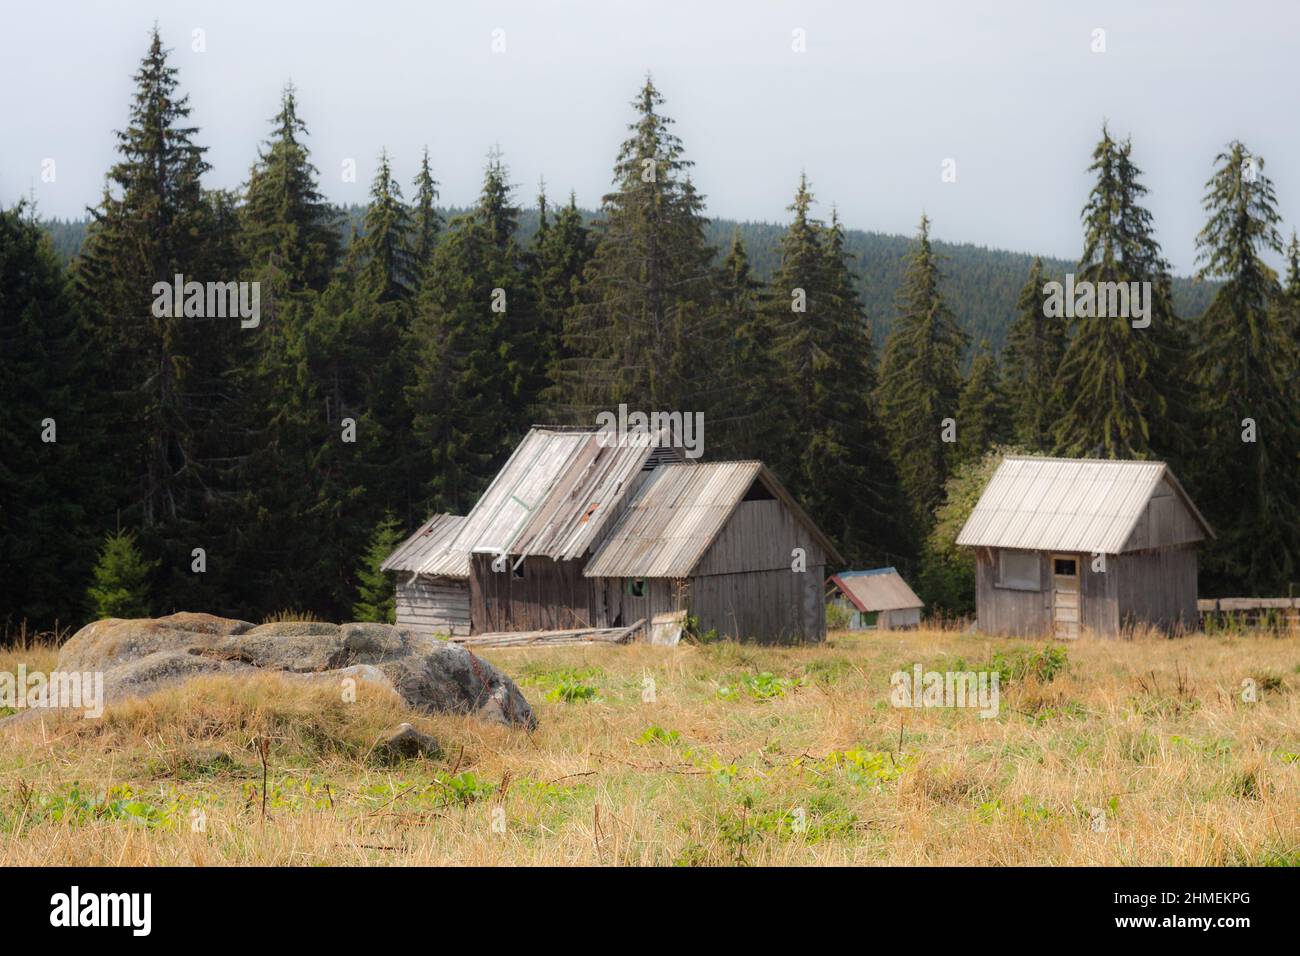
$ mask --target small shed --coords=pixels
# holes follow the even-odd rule
[[[396,572],[396,624],[429,635],[461,636],[470,634],[469,554],[449,549],[451,542],[459,532],[465,520],[463,516],[437,513],[412,534],[381,566],[382,570]]]
[[[1197,545],[1214,532],[1164,462],[1009,456],[1001,462],[956,541],[975,550],[978,628],[985,633],[1077,637],[1083,629],[1109,636],[1142,624],[1173,633],[1197,627]]]
[[[919,626],[923,603],[893,566],[878,569],[841,572],[827,579],[827,603],[847,609],[850,615],[849,630],[914,628]]]

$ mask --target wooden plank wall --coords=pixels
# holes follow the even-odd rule
[[[792,549],[799,546],[805,550],[808,566],[825,563],[825,554],[804,527],[781,501],[773,499],[740,502],[724,527],[693,570],[695,576],[751,571],[790,570],[793,560]]]
[[[921,615],[921,608],[904,608],[879,612],[878,620],[878,628],[884,630],[914,628],[919,627]]]
[[[598,595],[602,608],[602,617],[607,623],[601,626],[628,626],[640,619],[644,619],[648,624],[634,639],[644,639],[648,633],[648,625],[655,615],[680,610],[688,606],[690,590],[689,582],[671,579],[644,579],[643,584],[644,593],[640,597],[632,594],[629,586],[631,582],[628,578],[606,578],[598,580]]]
[[[739,639],[775,642],[792,640],[823,641],[826,635],[825,602],[822,586],[825,576],[825,552],[781,500],[742,501],[696,567],[691,584],[690,608],[703,630],[716,629],[721,634]],[[806,570],[799,572],[792,569],[794,548],[803,548]]]
[[[821,587],[825,574],[824,565],[810,565],[805,572],[792,572],[788,566],[779,570],[717,574],[691,579],[690,611],[700,620],[702,630],[715,629],[722,635],[741,640],[752,640],[768,643],[797,640],[814,642],[824,640],[826,634],[825,607]]]
[[[1195,517],[1167,483],[1162,483],[1145,507],[1124,548],[1125,552],[1186,544],[1202,540],[1204,535]]]
[[[991,634],[1026,635],[1038,636],[1050,630],[1050,567],[1045,555],[1038,553],[1040,573],[1040,591],[1007,589],[996,586],[998,549],[976,548],[977,627],[982,632]]]
[[[1105,571],[1092,571],[1093,559],[1092,554],[1077,554],[1081,570],[1082,625],[1093,633],[1111,636],[1119,632],[1118,594],[1121,570],[1113,555],[1106,556]]]
[[[493,556],[484,554],[471,555],[470,598],[473,633],[533,630],[545,630],[608,626],[598,597],[597,580],[584,578],[582,572],[587,560],[556,561],[546,557],[526,557],[522,566],[523,576],[518,578],[513,571],[513,558],[503,571],[492,570]]]
[[[439,634],[460,636],[469,634],[471,626],[469,582],[463,580],[438,578],[399,572],[396,590],[396,624],[420,633],[430,635]]]
[[[1119,621],[1126,627],[1146,623],[1170,632],[1196,629],[1199,623],[1197,604],[1197,553],[1194,544],[1118,555],[1110,559],[1117,568]]]

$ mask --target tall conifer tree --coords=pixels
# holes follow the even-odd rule
[[[996,357],[992,352],[986,339],[982,340],[971,364],[971,369],[960,394],[956,419],[958,425],[957,456],[961,463],[981,458],[991,447],[1007,442],[1010,434],[1010,425],[1006,399],[1001,386],[1001,374]]]
[[[1209,219],[1198,236],[1199,276],[1223,283],[1198,323],[1195,367],[1202,400],[1205,474],[1201,481],[1202,496],[1219,536],[1207,560],[1207,576],[1222,586],[1231,584],[1259,593],[1272,593],[1296,580],[1300,570],[1300,418],[1297,414],[1296,384],[1300,377],[1294,343],[1278,313],[1283,291],[1262,254],[1282,252],[1274,187],[1264,172],[1264,161],[1235,140],[1216,159],[1217,167],[1208,183],[1204,203]]]
[[[415,269],[421,278],[427,273],[443,222],[436,206],[439,195],[437,182],[433,177],[427,145],[423,151],[420,167],[414,182],[415,200],[412,218],[412,251]]]
[[[1075,281],[1096,290],[1104,283],[1151,283],[1149,326],[1141,328],[1125,317],[1077,318],[1072,322],[1073,333],[1059,370],[1054,391],[1063,413],[1053,432],[1058,452],[1069,455],[1117,458],[1147,458],[1159,455],[1176,460],[1186,441],[1176,363],[1186,360],[1183,331],[1173,313],[1168,270],[1154,238],[1150,214],[1139,202],[1146,191],[1131,157],[1131,144],[1116,142],[1105,127],[1089,168],[1097,177],[1084,210],[1085,242]]]
[[[381,304],[407,298],[415,292],[419,280],[419,271],[413,245],[413,224],[411,210],[403,203],[401,188],[393,175],[387,152],[383,150],[370,193],[370,201],[364,218],[362,234],[351,251],[358,268],[358,292]]]
[[[530,398],[526,391],[534,366],[535,321],[529,279],[514,237],[519,211],[513,204],[505,167],[494,153],[488,164],[479,201],[473,210],[454,219],[433,257],[431,271],[420,297],[408,346],[414,357],[405,396],[412,413],[427,510],[465,511],[472,505],[524,427]]]
[[[559,370],[558,404],[567,417],[590,423],[597,411],[624,401],[644,409],[697,410],[708,378],[694,358],[716,352],[719,342],[713,341],[711,268],[712,251],[704,239],[703,200],[691,182],[681,140],[671,132],[672,121],[660,111],[664,99],[648,78],[633,104],[638,115],[616,157],[613,192],[604,196],[595,254],[589,266],[580,304],[573,311],[564,337],[570,356]]]
[[[0,211],[0,446],[5,450],[0,457],[0,624],[19,629],[25,620],[33,630],[78,623],[83,604],[75,582],[86,578],[94,554],[88,554],[84,541],[97,535],[97,522],[114,504],[102,499],[98,418],[91,415],[82,376],[91,362],[62,269],[31,208],[21,201],[15,208]]]
[[[813,196],[803,175],[790,210],[794,216],[782,241],[782,260],[759,318],[759,328],[772,330],[772,365],[751,387],[770,391],[758,434],[773,434],[773,442],[761,452],[851,562],[900,551],[904,540],[897,521],[898,503],[897,488],[874,404],[875,357],[869,328],[843,246],[843,232],[836,216],[828,227],[810,214]]]
[[[944,299],[939,257],[930,243],[928,218],[923,215],[898,300],[898,314],[885,346],[879,390],[881,413],[890,436],[893,459],[922,537],[930,525],[934,509],[942,499],[944,486],[956,453],[945,432],[944,419],[957,418],[961,385],[960,362],[968,341]]]
[[[117,134],[119,159],[109,171],[101,204],[95,209],[77,270],[77,293],[102,361],[103,377],[97,388],[105,420],[113,422],[106,447],[124,517],[142,528],[142,547],[163,555],[161,605],[224,608],[219,582],[224,565],[204,520],[213,503],[228,497],[229,455],[223,444],[231,407],[240,398],[229,368],[240,348],[240,319],[208,316],[199,296],[186,296],[178,309],[170,293],[157,293],[158,282],[233,282],[233,216],[228,197],[205,195],[200,178],[209,169],[189,119],[190,109],[156,28],[136,79],[127,128]],[[193,573],[190,556],[194,547],[212,548],[212,573]]]
[[[1011,425],[1016,443],[1039,452],[1049,452],[1054,444],[1052,431],[1061,411],[1057,404],[1053,386],[1066,345],[1066,321],[1045,316],[1043,305],[1045,277],[1041,259],[1036,257],[1017,301],[1017,313],[1007,333],[1007,343],[1004,351],[1002,388],[1009,408]]]
[[[577,358],[564,345],[564,328],[578,302],[584,271],[594,251],[593,239],[576,205],[576,197],[571,193],[567,204],[551,217],[543,188],[539,195],[539,229],[535,237],[530,263],[538,329],[538,347],[547,372],[546,403],[554,400],[554,384],[564,366]]]
[[[280,112],[272,119],[273,130],[250,173],[243,210],[242,237],[248,264],[264,283],[270,282],[278,291],[296,292],[306,288],[324,290],[339,255],[339,239],[335,212],[318,190],[318,171],[311,162],[305,142],[308,128],[298,115],[295,89],[290,85],[283,89]],[[276,282],[277,274],[283,276],[283,283]]]

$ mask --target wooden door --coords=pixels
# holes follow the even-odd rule
[[[1053,632],[1057,638],[1073,639],[1078,637],[1082,617],[1081,612],[1080,563],[1078,557],[1073,555],[1052,555],[1052,610]]]

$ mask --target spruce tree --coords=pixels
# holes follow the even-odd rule
[[[598,410],[624,402],[643,409],[698,410],[711,377],[695,358],[719,353],[710,279],[713,251],[705,242],[703,200],[688,177],[690,166],[679,138],[671,132],[672,121],[660,111],[664,99],[648,78],[633,104],[638,115],[616,157],[613,191],[603,198],[596,251],[588,268],[580,304],[573,310],[565,332],[565,347],[571,357],[561,365],[555,405],[567,418],[590,423]]]
[[[754,275],[744,243],[737,228],[715,279],[719,309],[723,324],[730,331],[725,354],[726,377],[738,386],[733,405],[726,420],[709,422],[711,448],[722,458],[769,458],[782,439],[782,418],[786,411],[780,402],[778,377],[781,358],[776,345],[776,327],[773,321],[774,310],[766,304],[764,284]]]
[[[358,598],[352,609],[353,620],[362,622],[395,623],[395,575],[382,571],[382,564],[394,551],[403,539],[400,523],[391,512],[386,512],[381,521],[376,525],[361,563],[355,572],[358,583]]]
[[[403,203],[401,189],[393,175],[387,152],[383,150],[370,192],[370,201],[365,214],[362,233],[350,251],[358,270],[358,292],[379,304],[407,298],[416,290],[420,275],[420,269],[412,244],[414,226],[410,209]]]
[[[1300,242],[1294,229],[1286,251],[1286,275],[1282,299],[1280,305],[1283,321],[1290,333],[1292,341],[1300,354]]]
[[[415,270],[421,279],[427,273],[443,222],[436,206],[439,195],[437,182],[433,177],[427,145],[422,154],[420,167],[414,182],[415,202],[412,214],[412,238],[411,245]]]
[[[83,545],[88,530],[95,528],[98,515],[112,509],[100,490],[104,477],[99,465],[102,422],[92,415],[83,377],[93,366],[62,269],[31,207],[22,201],[12,209],[0,210],[0,448],[5,449],[0,457],[0,625],[41,629],[78,621],[91,559]]]
[[[277,292],[298,292],[304,289],[324,290],[339,256],[339,238],[335,212],[318,190],[318,171],[311,162],[305,140],[309,131],[298,115],[295,89],[290,85],[283,89],[280,112],[271,120],[274,132],[262,148],[249,176],[243,209],[242,237],[246,258],[255,275]]]
[[[782,258],[752,334],[762,336],[770,328],[772,366],[748,387],[768,389],[767,403],[758,406],[763,422],[756,426],[760,437],[772,436],[772,444],[761,453],[852,563],[902,549],[903,539],[897,520],[897,488],[873,401],[875,358],[869,328],[843,246],[843,232],[836,217],[828,227],[811,215],[813,196],[803,175],[790,208],[793,218],[782,241]]]
[[[944,483],[956,456],[944,419],[957,419],[961,386],[960,361],[968,341],[944,299],[939,259],[930,242],[928,217],[923,216],[898,299],[898,313],[885,345],[879,389],[881,413],[890,438],[893,460],[911,507],[918,531],[923,535],[930,526],[934,509],[942,499]]]
[[[231,410],[241,399],[230,365],[248,341],[238,319],[193,314],[189,298],[181,309],[154,287],[181,275],[185,282],[232,282],[240,277],[233,272],[233,211],[226,198],[205,194],[200,178],[209,169],[189,118],[190,110],[156,29],[135,80],[128,127],[117,134],[119,159],[111,169],[101,203],[95,210],[77,270],[77,297],[103,366],[94,384],[105,420],[112,423],[105,447],[116,495],[126,517],[139,526],[150,549],[163,557],[160,605],[221,607],[218,577],[190,571],[191,549],[212,545],[204,523],[212,501],[228,496],[231,452],[226,446]]]
[[[430,273],[419,299],[407,346],[413,361],[405,391],[420,460],[424,511],[465,512],[475,500],[517,439],[533,399],[528,390],[537,373],[534,347],[536,323],[528,274],[512,233],[519,213],[510,200],[505,168],[496,155],[489,161],[479,202],[473,210],[454,218],[434,254]]]
[[[1043,308],[1045,277],[1041,259],[1036,257],[1017,301],[1017,313],[1007,332],[1007,341],[1002,358],[1003,373],[1002,388],[1009,411],[1010,423],[1017,443],[1038,453],[1049,452],[1055,443],[1051,433],[1061,412],[1052,387],[1067,345],[1065,320],[1046,317]]]
[[[957,416],[957,458],[964,463],[982,456],[991,448],[1008,440],[1011,432],[1006,400],[1001,387],[998,363],[986,340],[981,340],[959,398]]]
[[[134,533],[119,531],[106,537],[93,571],[93,584],[88,588],[87,597],[95,618],[145,618],[151,615],[150,578],[161,562],[147,560],[140,554]]]
[[[154,315],[152,287],[156,281],[171,282],[177,272],[190,277],[200,265],[201,224],[205,218],[201,177],[208,167],[189,121],[188,97],[179,94],[175,68],[170,66],[156,28],[146,55],[136,75],[128,129],[117,133],[119,161],[111,168],[101,204],[93,210],[77,274],[79,295],[120,389],[111,399],[124,413],[121,441],[113,442],[122,485],[139,489],[135,511],[147,528],[176,515],[185,505],[182,474],[189,431],[181,421],[183,378],[189,358],[177,347],[188,342],[185,317],[165,308],[162,316]]]
[[[538,347],[545,364],[547,384],[543,399],[548,402],[554,399],[553,383],[560,374],[560,369],[577,357],[566,350],[563,339],[566,322],[578,303],[584,271],[594,251],[593,239],[576,205],[576,198],[571,191],[568,203],[551,218],[543,187],[539,197],[539,228],[534,240],[532,255],[529,260],[538,327]]]
[[[1300,378],[1294,342],[1278,313],[1284,292],[1262,254],[1282,252],[1275,192],[1261,159],[1236,140],[1216,157],[1217,167],[1208,183],[1204,203],[1209,219],[1198,236],[1199,277],[1222,282],[1214,298],[1198,322],[1195,367],[1202,402],[1203,472],[1199,490],[1219,536],[1206,559],[1206,577],[1221,587],[1233,585],[1257,593],[1274,593],[1296,580],[1300,570],[1300,418],[1296,413],[1296,383]]]
[[[1177,379],[1180,361],[1185,361],[1185,335],[1173,313],[1169,272],[1154,238],[1150,214],[1139,202],[1146,191],[1131,157],[1131,144],[1116,142],[1105,127],[1089,168],[1097,177],[1084,210],[1085,242],[1075,283],[1151,283],[1150,327],[1134,328],[1132,320],[1123,317],[1077,318],[1072,322],[1072,335],[1055,380],[1054,399],[1064,410],[1053,431],[1057,451],[1064,455],[1116,458],[1148,458],[1162,455],[1177,461],[1187,440],[1180,412],[1185,406]]]

